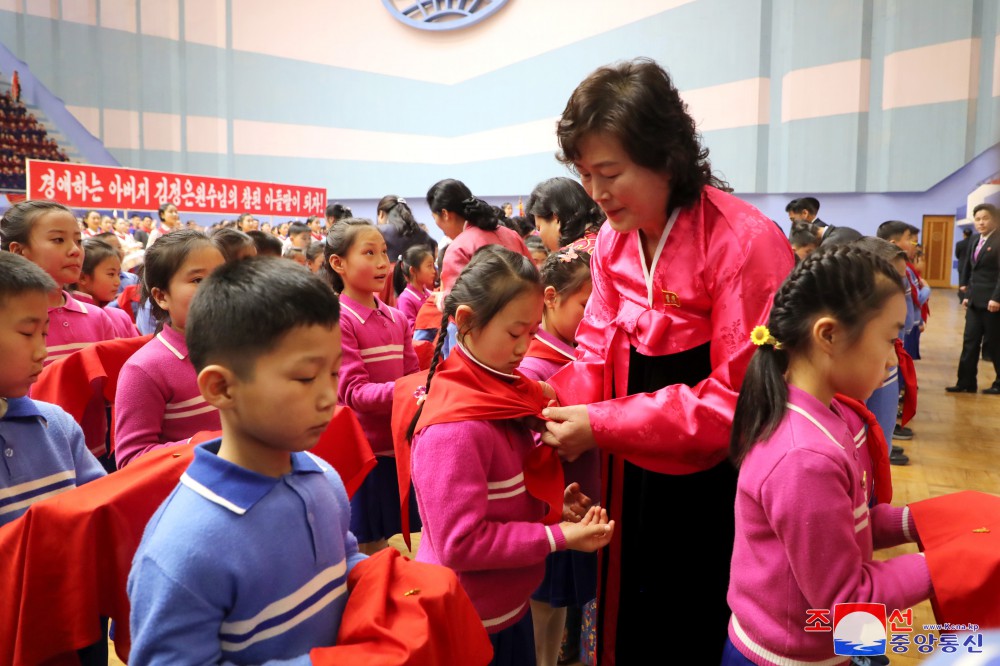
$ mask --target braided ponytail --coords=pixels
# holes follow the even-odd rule
[[[860,247],[837,246],[814,252],[796,267],[775,294],[767,326],[771,343],[761,343],[749,363],[736,405],[730,443],[730,456],[738,467],[755,444],[773,434],[785,415],[788,392],[785,376],[791,356],[808,352],[814,321],[822,315],[832,316],[846,328],[851,342],[860,337],[866,324],[875,317],[889,298],[903,290],[899,275],[890,263]]]

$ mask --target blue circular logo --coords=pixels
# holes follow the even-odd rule
[[[423,30],[436,31],[456,30],[478,23],[493,15],[510,0],[382,0],[385,7],[393,16],[406,25]]]

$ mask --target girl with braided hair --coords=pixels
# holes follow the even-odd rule
[[[453,318],[458,328],[458,345],[444,362],[439,339],[416,414],[409,422],[409,436],[413,443],[410,469],[424,528],[417,560],[453,568],[481,618],[495,648],[493,665],[535,665],[535,654],[529,598],[542,581],[548,554],[566,549],[592,552],[607,544],[615,529],[604,510],[592,505],[575,484],[564,488],[560,463],[549,447],[537,445],[522,417],[538,414],[548,401],[539,384],[516,371],[542,319],[543,291],[536,268],[528,258],[505,248],[490,245],[478,251],[454,284],[443,305],[442,324]],[[538,472],[552,463],[556,473],[551,476]]]
[[[873,550],[917,540],[916,527],[907,507],[892,507],[887,445],[879,425],[862,404],[897,363],[895,341],[906,319],[906,301],[898,272],[886,260],[859,247],[843,246],[813,253],[797,267],[778,290],[766,326],[757,326],[750,337],[757,348],[748,366],[736,407],[731,438],[731,458],[740,467],[735,508],[736,530],[728,598],[732,613],[723,665],[838,664],[830,634],[805,631],[809,609],[831,609],[840,602],[883,603],[888,610],[911,608],[932,594],[930,573],[923,554],[906,554],[884,561],[873,561]]]

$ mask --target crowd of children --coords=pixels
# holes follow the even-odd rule
[[[806,197],[789,203],[790,237],[716,178],[673,81],[652,61],[638,60],[597,70],[574,91],[558,124],[559,158],[581,177],[546,179],[529,196],[526,219],[489,205],[456,179],[439,180],[425,195],[435,222],[447,240],[439,248],[398,195],[381,199],[377,221],[361,220],[336,203],[326,217],[272,229],[248,215],[206,231],[183,226],[175,204],[164,202],[144,244],[136,229],[45,201],[15,203],[2,217],[0,267],[0,526],[18,519],[34,503],[128,467],[155,450],[202,440],[179,484],[149,521],[128,577],[132,664],[311,662],[310,650],[336,644],[352,569],[397,534],[421,533],[416,560],[453,570],[493,647],[492,664],[553,666],[574,655],[581,631],[588,664],[638,664],[658,653],[662,631],[684,631],[686,640],[668,650],[677,664],[840,664],[828,635],[802,631],[809,609],[863,601],[905,609],[938,591],[923,553],[874,562],[873,549],[921,539],[909,507],[892,507],[888,462],[902,460],[885,440],[906,437],[907,408],[897,424],[900,399],[915,399],[914,367],[930,289],[915,267],[917,230],[904,222],[885,222],[874,239],[818,220],[819,201]],[[137,349],[121,366],[112,405],[99,392],[79,425],[58,407],[29,398],[32,384],[47,365],[114,338],[137,338]],[[374,466],[351,497],[331,464],[308,452],[326,431],[339,403],[354,412],[375,457]],[[132,246],[145,246],[138,274],[123,270],[123,258]]]

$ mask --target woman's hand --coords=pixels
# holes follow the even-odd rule
[[[579,483],[573,482],[565,489],[564,494],[563,521],[574,523],[581,521],[586,515],[592,504],[592,500],[581,492]]]
[[[571,462],[577,459],[580,455],[596,446],[587,408],[584,404],[565,407],[549,407],[542,411],[542,415],[551,420],[547,424],[547,431],[542,436],[542,442],[557,449],[561,457]]]
[[[609,521],[606,510],[598,506],[592,506],[580,522],[564,522],[560,524],[568,549],[584,552],[593,552],[607,545],[611,541],[614,531],[615,521]]]

